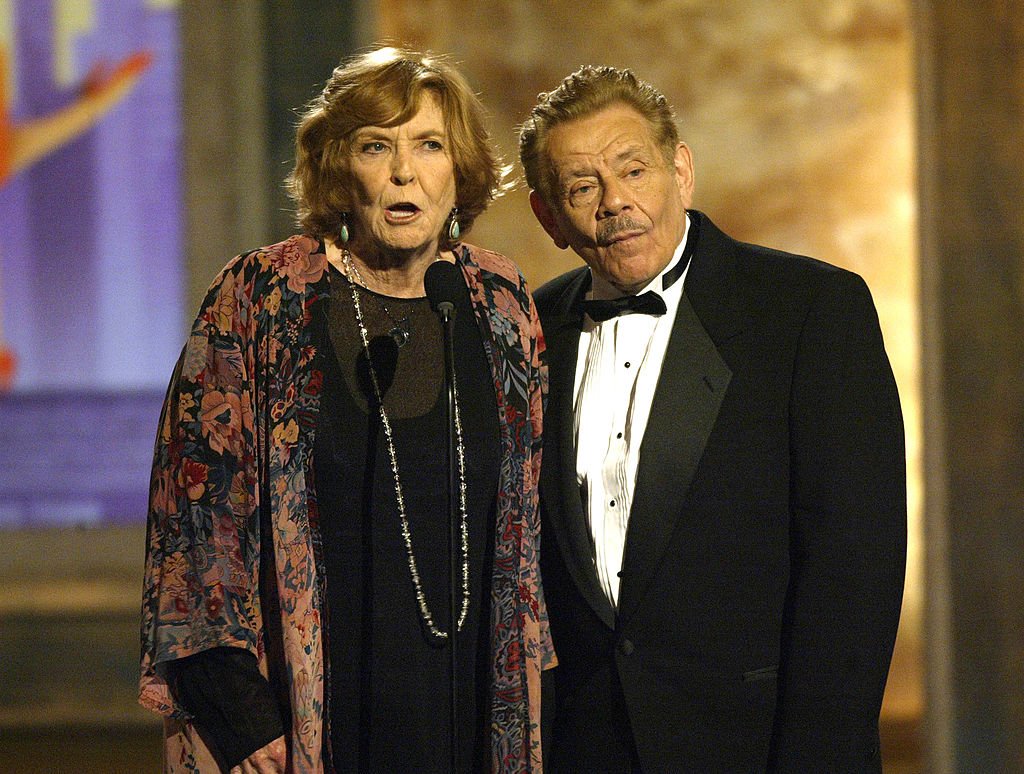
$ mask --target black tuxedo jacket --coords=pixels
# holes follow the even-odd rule
[[[588,270],[581,267],[545,285],[535,293],[548,347],[550,386],[541,481],[542,575],[558,664],[547,694],[545,755],[556,771],[603,771],[607,742],[616,737],[632,745],[635,768],[648,772],[880,772],[878,717],[900,613],[906,550],[906,503],[903,429],[898,397],[870,294],[860,276],[821,262],[733,241],[696,210],[690,213],[699,233],[643,440],[623,559],[618,609],[614,609],[600,588],[575,470],[572,395]]]

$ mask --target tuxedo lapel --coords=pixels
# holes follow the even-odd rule
[[[659,563],[681,513],[681,503],[692,482],[733,373],[718,353],[715,344],[738,333],[744,321],[726,312],[715,319],[714,331],[707,330],[689,297],[703,298],[713,291],[716,308],[728,310],[733,304],[731,293],[731,252],[721,233],[700,213],[691,212],[691,217],[701,218],[701,237],[686,277],[686,292],[682,295],[664,360],[642,444],[623,558],[619,603],[619,621],[627,621],[636,608]]]
[[[576,475],[576,455],[574,435],[573,391],[582,317],[581,303],[589,285],[589,273],[583,269],[567,287],[552,313],[544,318],[544,329],[549,361],[549,387],[548,404],[544,422],[544,460],[541,476],[541,499],[548,518],[546,526],[553,528],[555,540],[564,562],[579,591],[606,625],[614,629],[615,615],[611,603],[601,588],[594,563],[594,554]],[[552,540],[551,534],[545,534],[543,539]]]
[[[643,439],[623,558],[618,611],[620,624],[633,613],[653,575],[682,512],[681,503],[692,482],[733,373],[715,348],[742,332],[750,323],[750,305],[737,295],[741,290],[735,271],[735,244],[700,212],[690,210],[690,216],[699,220],[699,240],[692,256]],[[544,464],[541,476],[541,498],[563,560],[583,597],[609,627],[615,628],[616,612],[600,586],[594,562],[594,552],[576,476],[576,454],[573,430],[573,390],[582,318],[582,301],[589,286],[589,272],[583,268],[569,278],[542,316],[549,357],[549,400],[545,420]]]

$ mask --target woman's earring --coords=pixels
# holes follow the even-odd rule
[[[454,206],[449,216],[448,237],[450,242],[454,242],[459,239],[461,232],[458,220],[458,208]]]
[[[347,220],[347,213],[342,213],[341,216],[342,221],[339,236],[341,242],[346,243],[349,241],[350,237]]]

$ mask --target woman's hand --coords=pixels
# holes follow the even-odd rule
[[[287,751],[285,737],[282,735],[253,753],[244,761],[230,770],[230,774],[284,774],[287,761]]]

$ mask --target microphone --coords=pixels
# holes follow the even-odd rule
[[[455,313],[455,305],[464,282],[461,271],[455,264],[440,260],[436,260],[427,268],[424,278],[424,285],[427,297],[434,311],[446,321],[453,317]]]
[[[450,772],[459,771],[460,747],[458,722],[459,714],[457,642],[458,632],[458,606],[460,539],[459,514],[459,473],[457,465],[457,449],[456,428],[457,412],[455,388],[454,341],[454,319],[457,300],[464,286],[463,274],[456,265],[442,260],[436,260],[427,269],[424,276],[424,286],[429,303],[442,321],[446,402],[445,415],[448,466],[447,487],[448,492],[449,604],[448,636],[449,660],[449,730]]]

